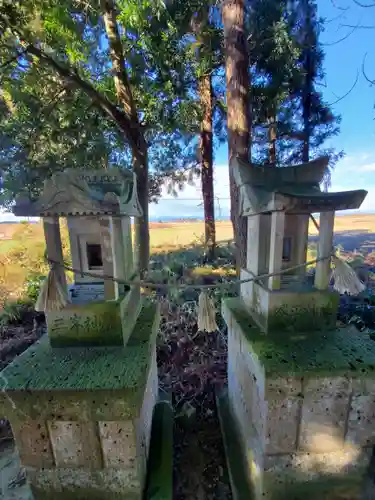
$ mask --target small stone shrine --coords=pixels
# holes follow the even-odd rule
[[[236,180],[240,193],[240,211],[248,220],[247,266],[240,272],[243,280],[288,270],[287,274],[278,274],[241,284],[241,297],[223,301],[223,315],[228,326],[228,394],[230,406],[240,433],[243,451],[256,499],[276,500],[358,498],[375,439],[374,419],[375,413],[375,344],[366,333],[360,333],[353,327],[337,328],[336,322],[339,294],[330,288],[330,256],[332,252],[335,211],[359,208],[367,193],[363,190],[334,193],[321,192],[320,185],[327,169],[328,159],[323,158],[302,165],[282,168],[259,167],[238,162],[235,166]],[[318,261],[313,282],[306,279],[306,262],[309,216],[313,213],[319,213]]]
[[[108,278],[113,277],[130,283],[138,278],[133,262],[130,216],[141,216],[136,187],[136,180],[132,173],[115,169],[83,172],[71,170],[57,174],[45,182],[43,193],[37,201],[19,197],[13,213],[24,216],[40,216],[43,220],[48,258],[59,284],[66,291],[67,301],[64,307],[45,311],[48,334],[17,358],[1,373],[3,413],[10,421],[22,464],[26,470],[35,500],[84,499],[96,500],[117,499],[141,499],[145,482],[153,408],[158,396],[158,387],[155,344],[159,320],[158,306],[142,301],[139,285],[122,285]],[[68,296],[60,233],[59,216],[67,218],[75,283],[70,287],[71,297]]]

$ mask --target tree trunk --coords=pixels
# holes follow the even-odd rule
[[[227,90],[227,116],[229,163],[231,206],[231,216],[237,253],[237,270],[246,266],[247,236],[247,219],[239,215],[239,190],[234,181],[232,169],[232,160],[237,156],[245,162],[249,162],[250,140],[250,127],[251,129],[249,106],[249,62],[247,42],[245,31],[245,0],[225,0],[222,11],[225,41],[226,86]]]
[[[150,251],[149,228],[148,184],[148,161],[147,146],[145,143],[140,148],[133,152],[133,169],[136,175],[137,181],[137,191],[138,197],[143,213],[142,217],[135,218],[134,227],[135,251],[134,253],[136,269],[138,269],[142,278],[148,270]]]
[[[269,141],[269,160],[270,166],[275,167],[276,167],[276,148],[277,130],[276,119],[274,115],[269,118],[269,127],[268,131]]]
[[[138,197],[143,213],[142,217],[136,218],[135,223],[135,232],[136,264],[141,276],[142,277],[148,269],[149,261],[149,234],[148,201],[148,164],[147,145],[141,128],[137,111],[130,86],[126,69],[122,43],[116,17],[116,6],[114,0],[101,0],[105,28],[108,39],[110,55],[112,63],[112,72],[116,91],[117,99],[131,123],[131,127],[126,137],[131,146],[133,155],[133,169],[136,175],[137,181],[137,191]]]
[[[205,231],[205,244],[207,248],[209,260],[213,260],[215,254],[216,238],[215,225],[214,202],[213,157],[212,102],[212,86],[211,75],[204,75],[199,82],[199,88],[200,100],[203,112],[203,118],[201,123],[200,136],[200,146],[202,191],[204,209]]]

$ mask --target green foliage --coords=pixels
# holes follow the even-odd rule
[[[27,276],[24,293],[27,298],[34,303],[35,303],[39,295],[40,289],[42,284],[47,276],[32,272]]]
[[[325,144],[328,139],[339,133],[340,117],[335,115],[324,100],[317,87],[324,79],[323,64],[324,54],[319,44],[319,35],[323,27],[323,22],[318,18],[316,3],[311,0],[255,0],[251,5],[250,27],[252,64],[251,69],[253,83],[252,94],[253,126],[253,157],[258,162],[269,162],[269,131],[271,123],[275,123],[276,139],[276,163],[281,166],[302,161],[302,145],[307,131],[309,138],[310,159],[325,154],[329,154],[331,168],[342,157],[342,153],[326,148]],[[308,132],[304,118],[304,98],[309,93]],[[306,88],[307,56],[309,63],[309,70],[312,80],[311,88]]]
[[[14,301],[9,301],[5,302],[2,308],[0,315],[0,325],[3,326],[21,324],[26,317],[31,315],[29,314],[32,313],[32,303],[27,300],[20,300]]]
[[[0,167],[4,174],[4,187],[1,200],[3,204],[10,204],[21,189],[32,195],[38,193],[44,179],[55,171],[70,168],[106,168],[113,163],[123,168],[132,168],[132,157],[129,140],[115,119],[102,109],[101,99],[107,100],[110,106],[117,105],[117,95],[102,13],[96,6],[73,1],[35,0],[27,3],[5,0],[0,7],[0,30],[6,43],[0,47],[0,61],[2,77],[0,132]],[[150,196],[158,197],[162,179],[171,174],[170,182],[179,186],[186,180],[185,174],[196,166],[194,139],[197,129],[197,113],[196,98],[190,94],[184,78],[184,52],[180,50],[170,16],[163,2],[133,1],[118,3],[118,23],[129,83],[143,134],[148,145],[151,170]],[[64,78],[60,70],[47,61],[49,57],[63,69],[73,74],[75,78]],[[31,47],[35,47],[46,56],[37,57]]]

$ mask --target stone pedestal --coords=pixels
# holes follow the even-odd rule
[[[248,471],[254,487],[256,500],[261,499],[279,500],[323,498],[327,500],[341,498],[359,499],[365,473],[371,453],[369,446],[375,444],[375,432],[373,421],[375,414],[375,344],[368,336],[350,328],[306,333],[302,331],[263,333],[257,327],[240,299],[229,299],[223,302],[223,314],[228,326],[228,389],[230,405],[242,436],[243,450],[248,462]],[[344,492],[347,496],[338,496]]]
[[[26,469],[35,500],[107,500],[141,500],[145,481],[153,409],[158,391],[155,343],[159,319],[159,311],[155,305],[144,305],[126,346],[51,348],[47,335],[21,355],[1,373],[3,414],[7,416],[11,423],[22,464]]]

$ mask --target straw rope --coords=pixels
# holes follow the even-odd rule
[[[236,279],[228,282],[219,282],[207,284],[195,283],[191,284],[181,283],[155,283],[143,280],[123,280],[110,275],[102,274],[98,275],[89,271],[82,271],[81,269],[77,269],[60,262],[48,259],[49,263],[63,268],[68,271],[97,279],[114,281],[119,284],[130,286],[138,286],[151,289],[179,289],[183,290],[192,289],[206,289],[223,288],[241,284],[255,281],[255,282],[275,276],[286,274],[286,273],[327,260],[331,260],[332,257],[336,257],[334,253],[331,253],[327,256],[317,258],[307,262],[286,268],[270,273],[263,274],[249,278],[240,280]]]

